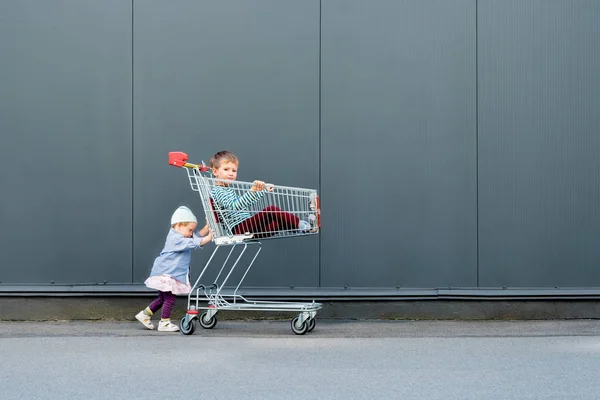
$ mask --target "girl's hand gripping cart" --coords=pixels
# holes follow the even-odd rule
[[[183,334],[188,335],[194,333],[196,320],[205,329],[214,328],[217,322],[217,313],[222,310],[291,312],[298,313],[291,322],[291,329],[295,334],[302,335],[313,330],[315,326],[315,317],[322,304],[314,302],[308,303],[260,301],[252,301],[238,294],[238,290],[262,248],[260,240],[286,238],[318,234],[320,229],[320,209],[319,198],[316,190],[270,185],[257,187],[255,182],[226,181],[214,178],[209,166],[187,163],[188,155],[182,152],[170,152],[169,157],[169,164],[186,170],[189,182],[193,191],[198,192],[216,246],[211,256],[195,282],[188,296],[187,312],[180,322],[180,329]],[[209,284],[199,284],[218,250],[223,247],[231,248],[213,283]],[[256,249],[251,261],[234,289],[224,289],[232,273],[249,246]],[[246,200],[232,203],[227,208],[215,200],[215,194],[224,191],[235,194],[234,198]],[[236,247],[241,247],[241,252],[237,257],[232,255]],[[206,307],[200,304],[208,301]],[[233,227],[231,221],[238,223]]]

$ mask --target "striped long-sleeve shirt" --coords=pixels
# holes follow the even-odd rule
[[[246,191],[243,195],[238,196],[233,188],[226,186],[214,186],[211,191],[211,196],[215,204],[216,210],[224,220],[227,230],[229,231],[240,223],[253,216],[249,211],[253,204],[254,204],[264,196],[267,191]]]

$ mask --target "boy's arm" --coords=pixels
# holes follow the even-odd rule
[[[249,208],[261,198],[265,195],[265,191],[248,191],[239,197],[231,190],[225,190],[219,187],[215,187],[212,191],[213,199],[227,210],[245,210]]]

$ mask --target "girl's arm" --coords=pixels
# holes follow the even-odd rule
[[[166,247],[165,245],[165,250],[169,251],[178,252],[183,251],[189,249],[195,249],[202,246],[202,241],[205,239],[196,236],[189,238],[181,236],[171,241]]]
[[[203,246],[211,241],[212,241],[212,232],[209,231],[207,235],[203,237],[195,236],[190,238],[182,237],[172,242],[166,250],[170,251],[177,252],[183,251],[188,249],[193,250]]]
[[[203,246],[211,241],[212,241],[212,232],[209,231],[207,235],[202,238],[200,243],[200,247],[204,247]]]
[[[208,235],[210,232],[209,226],[207,221],[206,225],[200,230],[198,231],[199,235],[200,236],[204,237]]]
[[[198,232],[201,238],[200,245],[200,247],[204,246],[208,242],[212,241],[212,232],[209,227],[207,221],[207,224]]]

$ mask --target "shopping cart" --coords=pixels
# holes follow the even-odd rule
[[[238,293],[242,283],[263,248],[260,240],[286,238],[318,234],[321,224],[319,199],[316,190],[271,185],[257,196],[251,195],[253,201],[244,203],[243,211],[233,206],[224,206],[215,195],[220,190],[226,190],[239,198],[247,194],[253,186],[251,182],[227,181],[214,178],[211,171],[207,166],[188,163],[188,155],[182,152],[169,152],[169,164],[186,170],[191,189],[199,194],[209,227],[213,232],[213,238],[215,249],[194,284],[188,296],[187,311],[180,323],[180,331],[187,336],[195,331],[195,320],[205,329],[213,329],[217,323],[217,312],[226,310],[247,311],[270,311],[299,313],[291,320],[291,330],[300,336],[315,329],[315,317],[322,304],[314,301],[305,303],[299,302],[251,301]],[[251,231],[244,231],[245,224],[232,225],[240,213],[255,215],[266,209],[273,215],[282,216],[292,214],[305,223],[300,230],[296,224],[282,223],[282,218],[266,219],[252,226]],[[208,285],[200,283],[217,252],[225,246],[230,249],[214,281]],[[248,248],[255,249],[250,262],[233,291],[224,288]],[[233,252],[239,248],[239,253]]]

